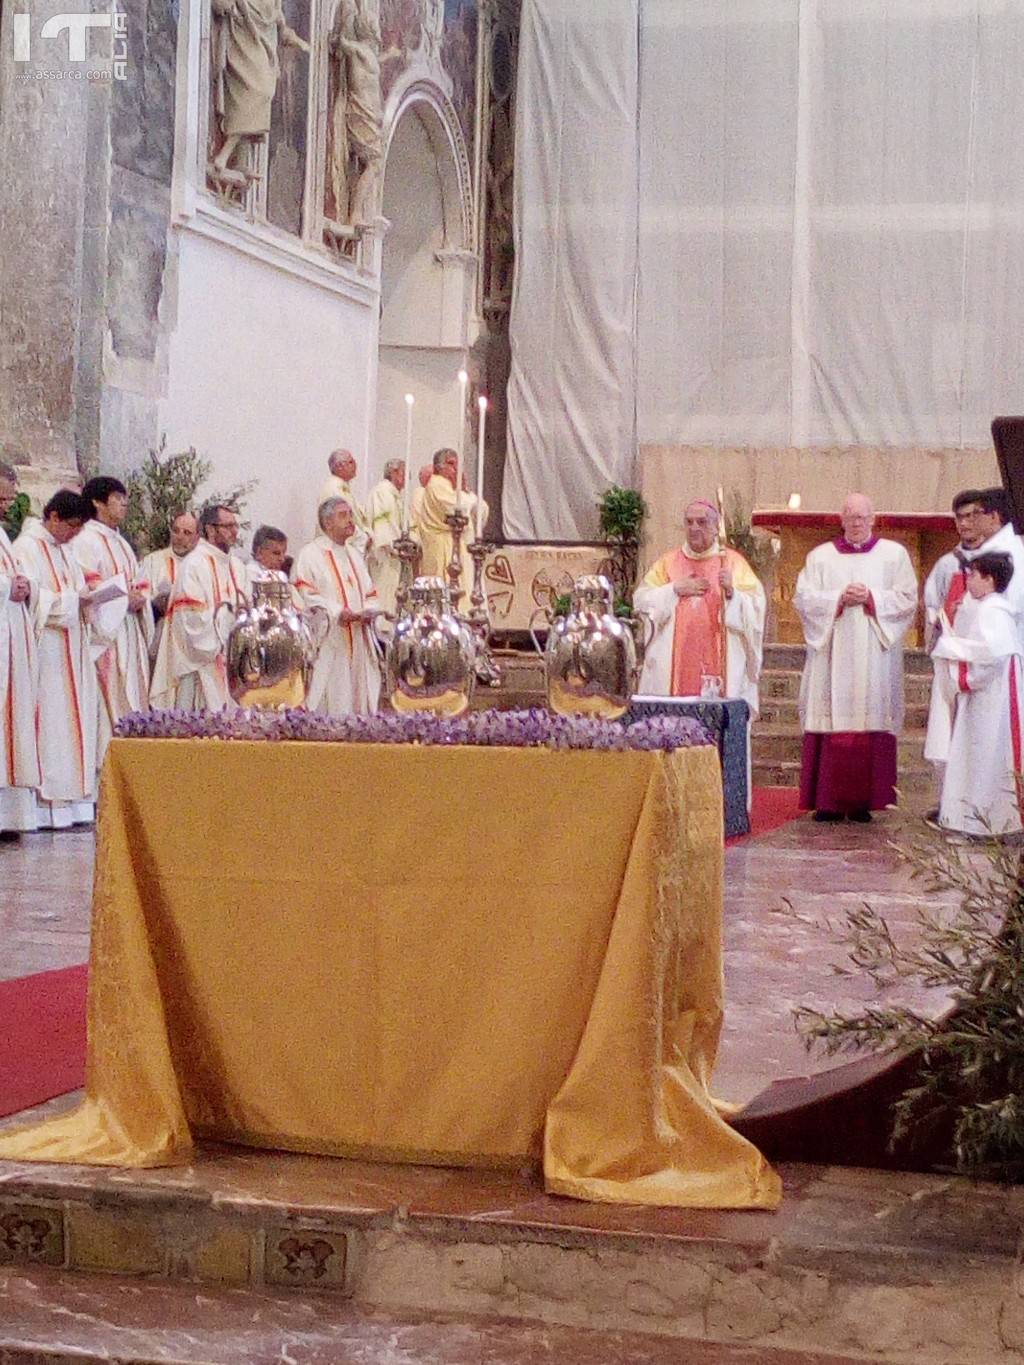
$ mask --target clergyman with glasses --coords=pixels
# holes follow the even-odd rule
[[[231,704],[227,684],[224,648],[214,620],[219,607],[224,601],[237,608],[245,599],[246,580],[245,567],[229,553],[239,537],[239,521],[235,510],[223,505],[205,506],[200,515],[200,541],[181,563],[167,609],[166,624],[155,663],[150,692],[153,707],[191,710],[218,709]]]
[[[851,492],[842,507],[842,535],[810,552],[798,580],[793,604],[802,622],[807,649],[799,703],[803,732],[800,807],[813,810],[817,821],[870,822],[872,813],[896,802],[897,738],[903,725],[904,695],[902,641],[916,614],[918,587],[912,563],[903,545],[874,535],[875,510],[866,495]]]

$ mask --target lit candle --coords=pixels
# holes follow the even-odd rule
[[[402,519],[403,535],[409,534],[412,437],[412,419],[415,400],[414,395],[406,392],[404,401],[407,409],[405,455],[405,474],[403,486],[402,511]]]
[[[483,488],[486,415],[489,402],[485,396],[480,396],[478,400],[479,414],[477,458],[476,490],[477,500],[475,511],[476,523],[476,540],[480,541],[482,537]]]
[[[796,511],[800,510],[802,503],[801,493],[794,492],[790,494],[788,501],[788,509],[792,511]]]
[[[467,393],[469,377],[465,369],[458,372],[460,403],[459,426],[459,438],[457,454],[456,498],[455,503],[456,511],[461,510],[461,496],[465,461]]]

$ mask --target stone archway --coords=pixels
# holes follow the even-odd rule
[[[390,121],[381,193],[381,212],[389,225],[383,244],[381,264],[381,306],[376,433],[376,463],[404,454],[406,410],[402,395],[411,391],[415,397],[412,477],[437,446],[456,443],[459,431],[457,373],[466,361],[477,258],[470,248],[472,237],[470,182],[468,160],[455,113],[443,93],[424,82],[405,89]]]

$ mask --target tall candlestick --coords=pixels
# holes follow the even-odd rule
[[[461,494],[465,461],[467,392],[469,377],[465,370],[460,370],[458,374],[460,399],[459,432],[455,506],[457,511],[461,510]]]
[[[405,455],[405,473],[403,485],[402,508],[402,526],[404,535],[409,533],[410,504],[411,459],[412,449],[412,419],[415,400],[414,395],[406,392],[404,401],[407,409]]]
[[[484,395],[478,398],[479,415],[477,456],[476,487],[477,500],[475,510],[475,537],[478,542],[481,538],[482,526],[484,461],[485,457],[485,432],[488,401]]]

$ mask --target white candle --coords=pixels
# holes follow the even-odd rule
[[[461,496],[465,461],[467,392],[469,377],[465,369],[458,372],[460,409],[459,418],[459,433],[456,486],[456,511],[461,510]]]
[[[788,502],[788,509],[792,511],[799,511],[802,505],[802,498],[800,492],[794,492],[790,494]]]
[[[477,501],[475,511],[475,526],[476,540],[480,541],[482,536],[483,483],[484,473],[486,415],[489,402],[485,396],[480,396],[478,400],[479,413],[477,459],[476,486]]]
[[[412,419],[415,400],[414,395],[406,392],[404,401],[407,409],[405,455],[405,474],[403,486],[402,507],[402,526],[404,536],[409,534],[411,465],[412,445]]]

